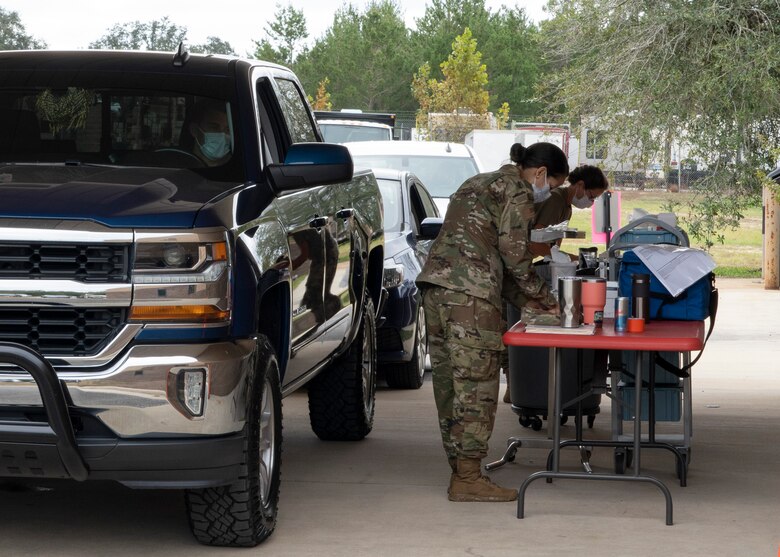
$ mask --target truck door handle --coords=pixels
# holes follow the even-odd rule
[[[342,209],[336,212],[335,216],[340,219],[346,219],[351,218],[354,214],[354,209],[352,208],[342,208]]]
[[[315,215],[315,217],[308,223],[311,228],[321,228],[327,225],[328,219],[327,217],[322,217]]]

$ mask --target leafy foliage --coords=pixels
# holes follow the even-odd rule
[[[780,4],[774,0],[563,0],[552,0],[549,5],[555,18],[543,26],[544,46],[552,70],[546,82],[546,99],[552,112],[562,108],[573,121],[594,120],[618,142],[632,146],[633,163],[643,165],[652,160],[662,160],[669,167],[673,140],[677,140],[708,172],[696,185],[688,223],[691,234],[709,247],[722,238],[718,231],[739,221],[745,206],[756,203],[763,183],[760,172],[775,165],[770,148],[780,140],[780,27]]]
[[[415,106],[409,91],[409,82],[415,67],[409,52],[409,33],[401,16],[398,6],[391,0],[382,0],[369,3],[363,13],[348,4],[336,13],[332,25],[321,39],[316,40],[310,52],[300,58],[293,67],[307,90],[314,90],[322,79],[327,76],[331,83],[332,105],[339,108],[360,108],[371,112],[391,108],[395,110],[413,110]]]
[[[327,89],[327,87],[330,82],[326,76],[318,85],[316,94],[316,98],[312,99],[311,97],[308,98],[313,110],[331,110],[332,108],[331,96]]]
[[[235,55],[237,54],[230,43],[214,36],[209,36],[205,43],[193,45],[189,47],[189,50],[194,53],[212,54]]]
[[[432,65],[448,57],[452,49],[452,40],[468,27],[479,44],[489,74],[490,106],[494,111],[504,102],[528,115],[537,114],[542,106],[535,99],[535,88],[542,70],[540,50],[536,26],[531,23],[521,8],[508,9],[504,7],[493,13],[486,9],[484,0],[431,0],[422,18],[416,21],[416,30],[412,32],[412,52],[418,61],[417,68],[426,62]],[[438,68],[432,67],[432,77],[438,79],[442,77]]]
[[[282,7],[277,3],[273,21],[266,26],[265,30],[266,38],[254,42],[256,47],[254,57],[260,59],[270,61],[290,67],[294,65],[299,55],[306,52],[305,41],[309,35],[307,30],[304,12],[296,9],[290,5]]]
[[[444,79],[438,80],[430,77],[430,67],[426,62],[414,76],[412,87],[413,93],[420,105],[418,113],[418,128],[427,125],[431,139],[462,141],[468,131],[477,127],[485,127],[488,109],[489,97],[486,87],[488,81],[486,67],[481,61],[482,54],[477,50],[477,42],[473,37],[468,27],[462,34],[455,38],[450,56],[440,66]],[[471,115],[477,116],[476,121]]]
[[[137,21],[114,25],[100,38],[89,45],[91,49],[142,50],[164,51],[176,51],[180,42],[185,41],[187,31],[186,27],[176,25],[170,22],[167,16],[161,19],[145,22]]]
[[[10,11],[0,8],[0,50],[17,50],[44,49],[48,46],[45,41],[36,39],[27,33],[25,28],[20,19],[18,13],[14,11]]]

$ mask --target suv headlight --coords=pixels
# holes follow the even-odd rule
[[[399,264],[392,258],[389,258],[384,260],[383,287],[387,289],[399,286],[404,281],[404,269],[403,265]]]
[[[231,304],[230,293],[231,271],[227,233],[223,230],[176,234],[166,233],[141,233],[137,235],[132,277],[133,287],[133,301],[129,319],[134,322],[223,324],[230,319]]]

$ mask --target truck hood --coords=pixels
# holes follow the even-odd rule
[[[0,164],[0,218],[51,218],[95,221],[111,227],[191,228],[198,212],[210,201],[237,185],[228,183],[210,181],[192,170],[126,167]]]

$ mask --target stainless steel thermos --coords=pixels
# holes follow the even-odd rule
[[[632,283],[631,316],[635,318],[643,318],[646,322],[650,320],[650,274],[644,274],[636,273],[632,275]]]
[[[582,321],[581,294],[581,279],[576,277],[567,276],[558,278],[558,300],[560,309],[561,327],[570,328],[575,328],[579,327]]]

